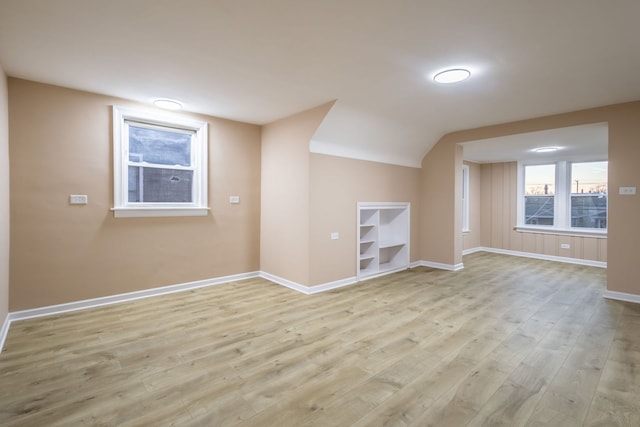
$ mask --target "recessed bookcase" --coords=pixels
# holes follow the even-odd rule
[[[410,203],[387,202],[383,203],[358,202],[358,255],[357,276],[359,280],[364,278],[388,273],[405,269],[409,267],[409,223]]]

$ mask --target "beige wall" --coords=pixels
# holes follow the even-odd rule
[[[638,260],[638,242],[640,242],[640,223],[637,219],[640,208],[640,196],[620,196],[617,189],[621,186],[640,186],[640,169],[637,164],[640,157],[640,102],[634,102],[504,124],[457,132],[445,135],[427,155],[423,161],[423,165],[438,169],[437,161],[446,161],[450,170],[455,170],[463,163],[455,154],[458,143],[521,133],[593,123],[607,122],[609,130],[609,193],[608,232],[606,256],[608,262],[607,277],[609,290],[633,294],[640,294],[640,284],[636,279],[640,274],[640,264]],[[459,210],[449,195],[432,183],[425,187],[423,200],[428,200],[441,207],[436,218],[449,228],[451,221],[446,218],[460,216]],[[455,233],[442,233],[438,236],[445,240],[428,239],[430,233],[425,230],[422,243],[425,253],[439,253],[445,263],[455,262],[456,256],[449,250],[459,238]],[[445,181],[441,186],[450,188],[454,180],[446,171],[442,176]],[[484,230],[488,219],[482,218],[483,242],[487,237]],[[433,175],[425,170],[425,177],[427,181],[435,179]],[[422,216],[425,221],[431,218],[423,212]],[[445,249],[437,249],[440,244]],[[481,191],[485,192],[484,184]]]
[[[464,161],[463,163],[469,167],[469,231],[463,233],[463,250],[472,249],[481,246],[481,203],[482,199],[481,188],[481,168],[479,164],[472,162]]]
[[[11,220],[10,307],[13,311],[259,270],[260,160],[260,127],[211,117],[194,116],[209,123],[209,196],[211,213],[205,217],[139,218],[114,218],[110,211],[113,201],[111,122],[111,104],[145,108],[119,99],[16,79],[9,78],[9,89],[11,188]],[[85,206],[68,205],[69,194],[87,194],[89,203]],[[229,195],[240,195],[241,203],[233,206],[228,203]]]
[[[479,246],[548,255],[607,262],[607,238],[584,237],[548,234],[525,232],[518,232],[514,230],[517,222],[516,214],[517,194],[517,162],[481,164],[481,185],[482,211],[481,216],[484,220],[482,239]],[[569,244],[570,249],[561,249],[560,244]]]
[[[454,142],[450,144],[445,135],[431,150],[424,158],[422,162],[420,212],[420,248],[421,260],[455,266],[459,265],[462,261],[462,224],[461,203],[462,147]]]
[[[260,262],[261,271],[304,285],[309,285],[309,144],[313,135],[334,103],[333,102],[305,111],[264,126],[262,132],[262,152]]]
[[[419,199],[420,169],[316,154],[311,154],[310,171],[310,271],[310,285],[317,285],[356,276],[357,244],[357,202],[411,202],[410,249],[411,262],[419,260]],[[330,240],[331,232],[339,232],[339,240]]]
[[[13,311],[259,270],[308,286],[354,277],[356,266],[356,202],[361,201],[411,201],[411,261],[421,260],[456,265],[462,262],[462,250],[480,245],[556,255],[608,261],[608,289],[640,295],[640,286],[633,278],[640,274],[636,245],[640,238],[640,196],[625,197],[617,195],[618,186],[639,186],[640,174],[636,161],[640,156],[640,102],[618,105],[453,133],[442,138],[423,160],[422,170],[308,153],[310,139],[333,103],[329,103],[262,127],[204,116],[210,127],[210,216],[192,218],[112,218],[113,190],[110,105],[149,108],[123,100],[10,78],[7,91],[0,84],[0,161],[7,163],[6,146],[10,147],[10,212],[7,203],[0,205],[0,233],[6,233],[10,213],[10,258],[7,238],[2,239],[0,263],[11,263],[0,278],[0,316],[9,309]],[[515,207],[509,195],[514,193],[514,164],[471,166],[471,234],[461,236],[461,185],[462,151],[459,142],[596,122],[609,122],[609,243],[596,239],[568,238],[572,247],[569,254],[558,249],[564,237],[514,233]],[[89,205],[69,206],[68,194],[88,194]],[[0,180],[0,197],[7,198],[7,179]],[[230,194],[242,197],[239,205],[228,204]],[[330,240],[330,232],[340,232],[340,240]],[[10,142],[7,135],[7,98],[8,102]]]
[[[3,324],[7,316],[9,309],[9,269],[10,247],[10,187],[9,182],[10,178],[9,167],[9,134],[8,111],[8,99],[7,78],[1,66],[0,67],[0,330],[2,330]]]

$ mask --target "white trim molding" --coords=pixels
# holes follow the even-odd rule
[[[308,286],[265,272],[260,272],[259,276],[265,279],[288,288],[307,295],[310,295],[354,284],[358,282],[356,277],[351,277],[314,286]]]
[[[265,272],[260,272],[259,277],[270,281],[276,284],[284,286],[288,288],[304,294],[309,295],[309,288],[306,286],[272,274]]]
[[[210,208],[206,207],[202,208],[196,208],[192,207],[190,208],[165,208],[167,209],[159,208],[111,208],[115,218],[144,217],[158,217],[181,216],[206,216],[209,214]]]
[[[253,272],[220,277],[210,279],[160,287],[120,294],[49,306],[42,307],[9,313],[8,317],[9,321],[14,321],[69,312],[141,299],[205,287],[222,284],[234,281],[252,278],[259,277],[259,272]]]
[[[329,282],[309,287],[308,286],[309,294],[314,294],[331,290],[347,286],[358,283],[357,278],[354,276],[348,278],[335,281]]]
[[[1,353],[4,347],[4,343],[8,334],[9,328],[11,321],[8,313],[0,330],[0,353]]]
[[[636,303],[640,304],[640,295],[620,292],[615,291],[605,290],[603,293],[603,297],[609,299],[627,302]]]
[[[410,267],[412,268],[420,266],[427,267],[444,270],[451,271],[458,271],[463,269],[464,267],[463,263],[455,264],[456,265],[427,261],[421,260],[423,261],[418,261],[411,263]]]
[[[46,316],[81,310],[146,298],[190,290],[227,283],[229,282],[253,278],[260,277],[259,272],[251,272],[191,282],[154,288],[126,293],[60,304],[13,312],[9,312],[0,331],[0,354],[4,347],[4,343],[9,330],[10,324],[14,321]]]
[[[472,248],[464,250],[463,249],[462,256],[467,255],[478,252],[486,251],[485,248],[481,247],[474,247],[476,248]]]
[[[208,199],[208,146],[209,142],[207,122],[179,115],[147,111],[140,111],[129,108],[120,107],[112,105],[113,137],[114,204],[112,210],[115,218],[136,217],[195,216],[205,216],[209,214]],[[175,170],[192,171],[191,202],[130,202],[128,198],[129,180],[128,170],[131,165],[142,170],[149,167],[160,167]],[[130,136],[131,127],[139,127],[164,130],[170,130],[190,136],[190,161],[188,165],[162,165],[150,163],[140,155],[138,158],[129,152]],[[131,157],[136,157],[135,163]]]
[[[522,257],[545,260],[567,263],[603,268],[607,268],[607,264],[606,262],[573,258],[541,254],[508,250],[485,247],[478,247],[463,251],[463,255],[465,255],[477,252],[485,252]]]

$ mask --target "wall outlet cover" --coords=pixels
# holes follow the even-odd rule
[[[80,205],[84,205],[88,203],[88,196],[86,195],[70,195],[69,198],[69,203],[71,204]]]
[[[619,194],[622,195],[636,195],[636,187],[619,187]]]

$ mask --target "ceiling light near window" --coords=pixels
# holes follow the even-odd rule
[[[547,153],[554,152],[559,150],[559,147],[552,146],[549,146],[545,147],[541,147],[533,149],[532,151],[536,153]]]
[[[435,82],[447,84],[451,83],[455,83],[463,81],[469,78],[471,74],[469,70],[460,68],[458,69],[451,69],[445,70],[436,74],[433,78]]]
[[[172,110],[181,110],[183,106],[179,102],[167,99],[158,99],[153,102],[155,106],[163,109]]]

